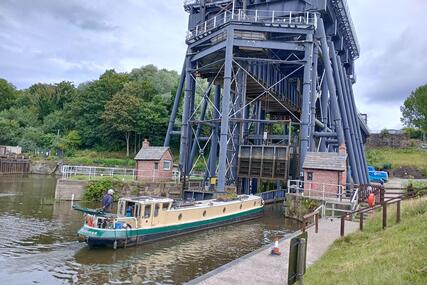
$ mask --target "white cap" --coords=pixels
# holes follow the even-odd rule
[[[114,193],[114,190],[113,189],[109,189],[107,193],[111,195],[115,194]]]

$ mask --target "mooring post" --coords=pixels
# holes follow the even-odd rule
[[[401,204],[401,200],[400,199],[397,203],[397,207],[396,218],[396,223],[398,224],[400,223],[401,213],[401,207],[400,209]]]
[[[340,232],[340,236],[343,237],[344,235],[345,220],[345,216],[344,213],[341,217],[341,223]]]
[[[383,204],[383,226],[382,226],[384,230],[387,226],[387,204],[385,201]]]

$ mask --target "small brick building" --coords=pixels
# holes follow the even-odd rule
[[[323,192],[323,188],[327,193],[336,194],[339,190],[339,184],[345,187],[347,176],[347,155],[344,147],[343,151],[342,148],[339,153],[317,152],[307,152],[303,165],[304,175],[304,190],[307,190]]]
[[[137,180],[142,181],[167,181],[172,179],[173,169],[173,159],[171,151],[168,147],[150,147],[148,140],[144,140],[143,146],[135,157],[136,162],[137,166]]]

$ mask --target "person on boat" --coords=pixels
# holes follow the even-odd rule
[[[113,197],[114,191],[113,189],[109,189],[105,195],[103,196],[102,201],[102,208],[105,212],[110,213],[111,213],[112,209],[113,201]]]

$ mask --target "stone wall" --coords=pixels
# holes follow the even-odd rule
[[[59,174],[61,167],[58,166],[59,162],[54,160],[39,160],[35,161],[31,161],[30,168],[30,174],[48,175],[55,174]]]
[[[162,196],[175,198],[181,196],[181,189],[182,185],[171,182],[157,182],[159,183],[151,182],[146,182],[132,181],[134,182],[124,183],[121,189],[114,189],[119,192],[121,197],[132,196]],[[62,178],[57,180],[56,188],[55,193],[55,200],[63,200],[67,201],[71,200],[74,193],[74,200],[78,201],[83,199],[84,192],[86,185],[91,181],[82,181],[63,179]]]
[[[366,147],[371,148],[379,148],[383,147],[398,148],[406,148],[416,146],[420,144],[420,141],[411,139],[405,134],[371,134],[368,138],[366,143]]]

